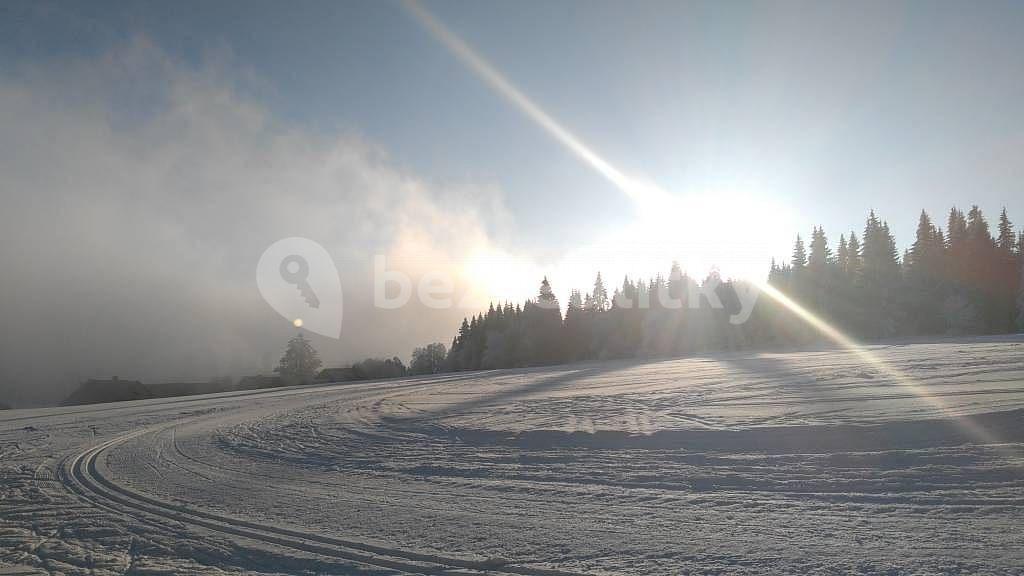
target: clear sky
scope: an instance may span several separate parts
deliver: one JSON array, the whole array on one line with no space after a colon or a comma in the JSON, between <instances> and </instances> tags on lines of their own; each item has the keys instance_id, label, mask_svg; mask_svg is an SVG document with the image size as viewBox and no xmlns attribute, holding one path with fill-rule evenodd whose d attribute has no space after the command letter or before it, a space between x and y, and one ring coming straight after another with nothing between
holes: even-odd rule
<instances>
[{"instance_id":1,"label":"clear sky","mask_svg":"<svg viewBox=\"0 0 1024 576\"><path fill-rule=\"evenodd\" d=\"M54 265L28 270L18 255L0 254L27 283L0 296L20 305L49 270L70 266L61 231L98 225L67 208L70 197L85 194L98 214L129 210L113 222L139 221L187 235L196 261L185 259L180 246L154 234L150 250L167 256L167 265L141 277L152 282L167 270L212 265L211 253L238 264L229 279L251 283L251 268L260 251L280 236L299 233L323 241L348 277L369 268L364 256L378 250L421 263L425 255L474 274L489 297L520 299L535 289L539 273L552 274L560 298L571 287L585 288L599 267L617 284L622 272L649 277L679 258L697 276L738 252L754 263L743 271L766 270L771 256L786 258L794 235L822 224L835 245L840 232L861 228L870 208L889 221L901 248L909 244L921 207L943 224L950 205L979 204L992 220L1004 204L1017 222L1024 222L1024 4L1017 2L423 2L419 6L489 70L616 173L659 193L657 202L641 199L565 143L430 30L416 10L397 2L246 2L0 2L0 112L7 135L0 135L4 201L8 205L7 246L50 240ZM429 327L406 331L408 340L361 338L338 355L405 353L415 339L446 339L464 310ZM117 363L83 354L71 377L113 372ZM291 213L278 205L282 182L296 190L312 190ZM640 257L620 246L646 240L659 247ZM231 360L184 371L235 369L246 362ZM383 198L403 207L390 219L381 215ZM286 211L296 224L286 227L276 217Z\"/></svg>"}]
</instances>

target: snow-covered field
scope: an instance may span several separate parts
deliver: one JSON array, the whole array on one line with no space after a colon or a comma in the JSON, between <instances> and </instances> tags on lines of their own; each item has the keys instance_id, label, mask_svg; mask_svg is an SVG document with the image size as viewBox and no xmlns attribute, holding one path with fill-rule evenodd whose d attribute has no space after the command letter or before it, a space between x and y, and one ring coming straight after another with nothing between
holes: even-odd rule
<instances>
[{"instance_id":1,"label":"snow-covered field","mask_svg":"<svg viewBox=\"0 0 1024 576\"><path fill-rule=\"evenodd\" d=\"M180 573L184 572L530 574L839 573L1024 574L1024 338L874 346L869 349L890 371L843 350L739 354L650 362L617 362L453 375L385 382L0 413L0 573Z\"/></svg>"}]
</instances>

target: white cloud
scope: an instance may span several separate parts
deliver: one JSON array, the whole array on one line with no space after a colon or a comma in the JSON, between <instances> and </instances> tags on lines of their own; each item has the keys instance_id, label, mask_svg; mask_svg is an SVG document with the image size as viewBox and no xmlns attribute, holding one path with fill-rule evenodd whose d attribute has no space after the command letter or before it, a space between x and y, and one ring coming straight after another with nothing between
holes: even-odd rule
<instances>
[{"instance_id":1,"label":"white cloud","mask_svg":"<svg viewBox=\"0 0 1024 576\"><path fill-rule=\"evenodd\" d=\"M264 249L277 239L298 234L319 241L337 259L345 291L345 323L341 342L317 341L325 358L336 361L372 354L407 354L412 346L448 337L466 310L426 311L417 307L389 312L371 310L371 256L388 253L396 264L417 273L439 268L452 274L460 292L467 288L461 264L466 256L495 248L491 235L509 222L494 186L430 183L396 168L385 153L371 143L351 135L326 136L283 123L232 86L230 70L220 65L191 70L141 39L98 59L52 62L0 77L0 194L2 198L0 259L4 280L0 293L0 321L4 322L0 383L22 401L56 400L79 379L114 374L151 380L245 374L268 368L292 329L260 300L254 281L255 263Z\"/></svg>"}]
</instances>

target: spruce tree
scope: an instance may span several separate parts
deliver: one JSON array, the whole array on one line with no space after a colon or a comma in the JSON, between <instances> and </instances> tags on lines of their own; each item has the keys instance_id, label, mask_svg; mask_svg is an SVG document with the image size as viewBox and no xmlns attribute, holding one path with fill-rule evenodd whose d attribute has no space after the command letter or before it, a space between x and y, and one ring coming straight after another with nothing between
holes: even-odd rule
<instances>
[{"instance_id":1,"label":"spruce tree","mask_svg":"<svg viewBox=\"0 0 1024 576\"><path fill-rule=\"evenodd\" d=\"M638 302L636 287L626 275L625 275L621 288L617 290L611 301L612 309L628 309L640 307L642 303Z\"/></svg>"},{"instance_id":2,"label":"spruce tree","mask_svg":"<svg viewBox=\"0 0 1024 576\"><path fill-rule=\"evenodd\" d=\"M578 289L572 289L569 300L567 306L567 311L574 310L581 311L583 306L582 297Z\"/></svg>"},{"instance_id":3,"label":"spruce tree","mask_svg":"<svg viewBox=\"0 0 1024 576\"><path fill-rule=\"evenodd\" d=\"M591 306L589 309L599 312L604 311L608 309L609 302L606 288L604 286L600 272L598 272L591 295Z\"/></svg>"},{"instance_id":4,"label":"spruce tree","mask_svg":"<svg viewBox=\"0 0 1024 576\"><path fill-rule=\"evenodd\" d=\"M992 327L996 332L1014 331L1016 327L1016 302L1020 286L1020 273L1018 269L1018 256L1016 252L1016 233L1004 207L1001 212L998 227L998 235L996 239L995 270L993 274L996 283L994 292L994 296L997 300L993 314L996 325Z\"/></svg>"},{"instance_id":5,"label":"spruce tree","mask_svg":"<svg viewBox=\"0 0 1024 576\"><path fill-rule=\"evenodd\" d=\"M545 275L543 279L540 289L537 301L542 307L557 307L558 303L548 280Z\"/></svg>"},{"instance_id":6,"label":"spruce tree","mask_svg":"<svg viewBox=\"0 0 1024 576\"><path fill-rule=\"evenodd\" d=\"M864 329L865 335L875 338L893 335L898 327L898 320L895 316L896 291L899 278L899 262L894 240L886 223L879 220L872 209L865 226L862 251L863 265L860 284L863 309Z\"/></svg>"},{"instance_id":7,"label":"spruce tree","mask_svg":"<svg viewBox=\"0 0 1024 576\"><path fill-rule=\"evenodd\" d=\"M583 359L589 347L586 312L583 307L583 299L579 291L573 288L568 302L564 321L566 345L566 360L573 361Z\"/></svg>"},{"instance_id":8,"label":"spruce tree","mask_svg":"<svg viewBox=\"0 0 1024 576\"><path fill-rule=\"evenodd\" d=\"M821 314L826 314L829 309L835 280L833 266L835 261L828 245L828 239L822 227L814 226L812 233L810 247L810 252L807 263L807 276L804 280L804 295L805 303Z\"/></svg>"},{"instance_id":9,"label":"spruce tree","mask_svg":"<svg viewBox=\"0 0 1024 576\"><path fill-rule=\"evenodd\" d=\"M947 248L952 249L958 246L966 240L967 232L967 224L963 212L954 206L950 211L947 223Z\"/></svg>"},{"instance_id":10,"label":"spruce tree","mask_svg":"<svg viewBox=\"0 0 1024 576\"><path fill-rule=\"evenodd\" d=\"M1013 226L1008 217L1005 207L1001 211L998 232L997 244L1000 250L1006 255L1012 255L1015 248L1016 239Z\"/></svg>"},{"instance_id":11,"label":"spruce tree","mask_svg":"<svg viewBox=\"0 0 1024 576\"><path fill-rule=\"evenodd\" d=\"M945 268L947 275L952 282L958 286L966 275L965 270L967 266L966 258L967 228L966 218L961 210L954 207L949 212L946 231L946 264Z\"/></svg>"},{"instance_id":12,"label":"spruce tree","mask_svg":"<svg viewBox=\"0 0 1024 576\"><path fill-rule=\"evenodd\" d=\"M1002 331L1001 320L1003 304L999 292L999 263L995 240L991 235L989 225L980 208L975 204L968 213L966 231L966 254L965 281L969 289L968 296L973 302L976 309L980 314L981 330L986 331Z\"/></svg>"},{"instance_id":13,"label":"spruce tree","mask_svg":"<svg viewBox=\"0 0 1024 576\"><path fill-rule=\"evenodd\" d=\"M828 264L832 261L832 253L828 245L828 241L822 227L814 227L812 234L810 245L810 255L807 261L807 266L813 270L819 271L823 271Z\"/></svg>"},{"instance_id":14,"label":"spruce tree","mask_svg":"<svg viewBox=\"0 0 1024 576\"><path fill-rule=\"evenodd\" d=\"M803 240L799 234L798 234L795 241L791 260L791 265L794 270L799 270L805 268L807 264L807 257Z\"/></svg>"},{"instance_id":15,"label":"spruce tree","mask_svg":"<svg viewBox=\"0 0 1024 576\"><path fill-rule=\"evenodd\" d=\"M849 269L849 251L846 239L844 234L841 234L837 250L836 263L839 271L843 274L847 274Z\"/></svg>"},{"instance_id":16,"label":"spruce tree","mask_svg":"<svg viewBox=\"0 0 1024 576\"><path fill-rule=\"evenodd\" d=\"M295 337L290 339L283 355L274 371L278 373L283 382L288 385L307 384L312 382L321 365L321 361L316 351L300 331Z\"/></svg>"},{"instance_id":17,"label":"spruce tree","mask_svg":"<svg viewBox=\"0 0 1024 576\"><path fill-rule=\"evenodd\" d=\"M923 210L920 215L915 240L905 258L905 265L908 285L907 304L910 317L914 320L918 333L933 334L942 331L945 324L942 312L944 297L943 272L942 265L945 249L941 232L935 227L927 213Z\"/></svg>"},{"instance_id":18,"label":"spruce tree","mask_svg":"<svg viewBox=\"0 0 1024 576\"><path fill-rule=\"evenodd\" d=\"M564 327L558 302L546 277L541 284L536 302L528 302L523 312L525 353L529 355L530 362L540 364L549 364L563 361L566 353L563 331Z\"/></svg>"},{"instance_id":19,"label":"spruce tree","mask_svg":"<svg viewBox=\"0 0 1024 576\"><path fill-rule=\"evenodd\" d=\"M922 277L936 277L941 270L942 260L944 249L942 234L934 225L926 212L922 211L920 215L915 240L910 249L906 264L909 270Z\"/></svg>"},{"instance_id":20,"label":"spruce tree","mask_svg":"<svg viewBox=\"0 0 1024 576\"><path fill-rule=\"evenodd\" d=\"M849 236L848 245L848 266L847 274L853 278L858 278L862 271L862 264L863 264L861 247L857 236L855 232L851 231Z\"/></svg>"}]
</instances>

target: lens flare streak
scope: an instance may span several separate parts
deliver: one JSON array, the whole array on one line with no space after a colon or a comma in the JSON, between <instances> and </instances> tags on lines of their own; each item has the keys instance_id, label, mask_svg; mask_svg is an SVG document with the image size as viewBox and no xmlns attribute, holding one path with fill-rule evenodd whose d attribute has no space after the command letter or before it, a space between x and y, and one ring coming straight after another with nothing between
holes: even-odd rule
<instances>
[{"instance_id":1,"label":"lens flare streak","mask_svg":"<svg viewBox=\"0 0 1024 576\"><path fill-rule=\"evenodd\" d=\"M497 93L511 103L555 139L627 195L630 199L642 205L671 198L670 194L651 183L631 178L593 150L573 134L508 80L492 65L416 1L408 0L404 4L429 33L457 58L462 63Z\"/></svg>"},{"instance_id":2,"label":"lens flare streak","mask_svg":"<svg viewBox=\"0 0 1024 576\"><path fill-rule=\"evenodd\" d=\"M997 445L1000 441L987 430L977 425L969 418L952 411L942 398L931 394L926 388L884 361L868 349L840 331L765 281L756 284L763 295L767 296L784 307L795 316L817 330L828 339L856 355L861 361L877 370L892 382L909 390L946 416L954 419L969 435L983 443Z\"/></svg>"}]
</instances>

